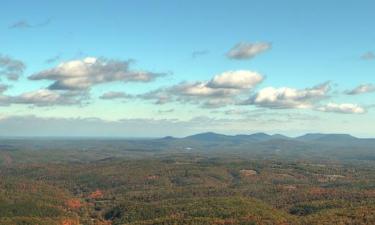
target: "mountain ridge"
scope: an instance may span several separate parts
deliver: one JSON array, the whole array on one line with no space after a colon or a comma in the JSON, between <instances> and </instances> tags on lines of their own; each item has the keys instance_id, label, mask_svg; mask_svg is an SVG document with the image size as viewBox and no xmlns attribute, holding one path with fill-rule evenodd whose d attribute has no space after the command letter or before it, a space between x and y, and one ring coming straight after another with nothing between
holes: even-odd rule
<instances>
[{"instance_id":1,"label":"mountain ridge","mask_svg":"<svg viewBox=\"0 0 375 225\"><path fill-rule=\"evenodd\" d=\"M183 140L210 141L235 140L263 141L279 139L289 140L304 141L340 141L347 140L345 141L366 140L375 140L375 139L371 138L359 138L349 134L341 133L307 133L303 135L295 137L290 137L285 135L279 134L272 134L272 135L265 133L261 132L249 134L243 134L229 135L213 132L202 132L204 133L199 133L179 138L171 136L167 136L160 139L163 140Z\"/></svg>"}]
</instances>

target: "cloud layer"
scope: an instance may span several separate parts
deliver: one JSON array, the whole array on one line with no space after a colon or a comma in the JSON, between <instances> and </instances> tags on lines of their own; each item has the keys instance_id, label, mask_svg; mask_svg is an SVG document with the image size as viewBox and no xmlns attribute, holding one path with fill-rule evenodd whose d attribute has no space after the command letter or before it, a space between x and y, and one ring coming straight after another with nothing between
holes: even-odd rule
<instances>
[{"instance_id":1,"label":"cloud layer","mask_svg":"<svg viewBox=\"0 0 375 225\"><path fill-rule=\"evenodd\" d=\"M375 92L375 85L371 84L362 84L351 90L346 91L345 93L349 95L355 95L367 93Z\"/></svg>"},{"instance_id":2,"label":"cloud layer","mask_svg":"<svg viewBox=\"0 0 375 225\"><path fill-rule=\"evenodd\" d=\"M269 43L264 42L256 43L252 43L240 42L227 52L227 57L231 59L243 60L244 59L249 59L253 58L259 54L271 49L272 45Z\"/></svg>"},{"instance_id":3,"label":"cloud layer","mask_svg":"<svg viewBox=\"0 0 375 225\"><path fill-rule=\"evenodd\" d=\"M262 89L255 94L249 99L242 104L248 104L266 108L276 108L280 109L295 108L312 108L315 102L316 102L327 97L328 91L330 90L330 86L328 82L310 88L302 89L297 89L286 87L277 88L271 87L267 87Z\"/></svg>"},{"instance_id":4,"label":"cloud layer","mask_svg":"<svg viewBox=\"0 0 375 225\"><path fill-rule=\"evenodd\" d=\"M185 82L166 88L155 90L139 96L139 98L156 100L155 103L160 104L166 103L171 101L186 102L197 104L201 104L212 107L218 107L233 103L238 95L247 92L263 81L263 76L256 72L241 70L236 71L230 71L214 76L210 81L200 81L191 83Z\"/></svg>"},{"instance_id":5,"label":"cloud layer","mask_svg":"<svg viewBox=\"0 0 375 225\"><path fill-rule=\"evenodd\" d=\"M183 136L215 130L217 132L223 132L228 133L229 130L232 134L245 133L249 133L259 131L257 127L262 126L262 131L278 132L275 128L275 124L291 124L288 119L281 121L275 121L265 118L256 117L243 119L224 119L205 117L195 117L186 120L174 119L148 119L144 118L124 119L110 121L97 118L82 118L78 117L74 118L40 117L34 116L0 116L0 136L58 136L83 137L81 136L123 137L161 137L169 135L178 136Z\"/></svg>"},{"instance_id":6,"label":"cloud layer","mask_svg":"<svg viewBox=\"0 0 375 225\"><path fill-rule=\"evenodd\" d=\"M366 112L366 110L362 107L356 104L344 103L346 104L344 104L329 103L324 106L319 107L318 109L319 111L328 112L340 113L347 114L362 114Z\"/></svg>"},{"instance_id":7,"label":"cloud layer","mask_svg":"<svg viewBox=\"0 0 375 225\"><path fill-rule=\"evenodd\" d=\"M74 94L73 92L65 93L67 92L61 92L53 91L46 89L42 89L34 91L25 93L24 93L18 96L12 98L12 103L19 104L30 104L38 106L62 105L70 105L79 104L80 102L81 93L80 92L78 96L78 93Z\"/></svg>"},{"instance_id":8,"label":"cloud layer","mask_svg":"<svg viewBox=\"0 0 375 225\"><path fill-rule=\"evenodd\" d=\"M181 135L183 136L202 131L207 131L216 127L225 128L224 124L231 123L234 121L223 121L207 118L195 118L185 121L174 119L145 119L141 118L133 119L125 119L110 121L97 118L48 118L33 116L10 116L8 117L0 117L0 136L60 136L80 137L84 136L120 137L160 137L170 135ZM206 126L202 126L203 121Z\"/></svg>"},{"instance_id":9,"label":"cloud layer","mask_svg":"<svg viewBox=\"0 0 375 225\"><path fill-rule=\"evenodd\" d=\"M246 70L235 70L221 73L214 76L210 80L184 82L147 92L143 94L133 95L120 91L107 91L98 98L105 100L122 99L133 99L150 100L157 104L162 104L174 102L197 105L204 108L215 108L229 106L249 105L271 109L311 109L326 112L360 114L366 113L367 109L355 104L343 104L329 103L325 105L320 105L321 101L329 98L330 82L323 83L310 88L299 89L288 87L267 87L257 90L257 86L264 81L264 77L257 72ZM68 61L61 63L55 67L32 74L27 78L32 81L51 81L50 85L43 88L14 95L4 95L9 88L8 84L0 84L0 105L22 104L36 106L73 105L82 105L84 101L90 99L90 90L96 85L113 82L137 82L146 83L166 74L134 70L130 68L133 60L118 60L103 58L87 57L82 59ZM270 43L239 43L228 52L228 57L235 59L248 59L272 48ZM7 80L17 80L24 73L26 66L22 61L0 54L0 76L6 77ZM375 84L363 84L344 92L349 95L356 95L375 91ZM367 54L366 58L371 58L372 54ZM195 52L199 55L206 52Z\"/></svg>"},{"instance_id":10,"label":"cloud layer","mask_svg":"<svg viewBox=\"0 0 375 225\"><path fill-rule=\"evenodd\" d=\"M19 95L14 96L0 95L0 104L2 105L21 104L39 106L67 105L74 105L81 104L83 99L87 98L87 93L81 92L74 92L56 91L45 89L40 89L34 91L26 92Z\"/></svg>"},{"instance_id":11,"label":"cloud layer","mask_svg":"<svg viewBox=\"0 0 375 225\"><path fill-rule=\"evenodd\" d=\"M49 80L54 82L47 88L54 90L86 90L97 84L119 81L128 82L149 82L160 76L164 75L164 74L141 71L134 71L129 68L131 61L109 60L109 59L90 57L88 57L81 60L73 60L59 64L57 67L39 72L30 76L29 80Z\"/></svg>"}]
</instances>

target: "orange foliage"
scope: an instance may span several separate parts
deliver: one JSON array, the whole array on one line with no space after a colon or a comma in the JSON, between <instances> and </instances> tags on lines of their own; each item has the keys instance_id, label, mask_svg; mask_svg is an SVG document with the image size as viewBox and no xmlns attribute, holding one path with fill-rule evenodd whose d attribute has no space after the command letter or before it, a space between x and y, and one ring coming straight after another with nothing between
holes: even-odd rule
<instances>
[{"instance_id":1,"label":"orange foliage","mask_svg":"<svg viewBox=\"0 0 375 225\"><path fill-rule=\"evenodd\" d=\"M71 209L77 209L83 206L82 205L82 204L80 200L78 199L69 199L66 203L67 206Z\"/></svg>"},{"instance_id":2,"label":"orange foliage","mask_svg":"<svg viewBox=\"0 0 375 225\"><path fill-rule=\"evenodd\" d=\"M97 221L93 224L98 225L112 225L112 222L110 221Z\"/></svg>"},{"instance_id":3,"label":"orange foliage","mask_svg":"<svg viewBox=\"0 0 375 225\"><path fill-rule=\"evenodd\" d=\"M212 223L212 224L219 225L226 225L235 224L235 221L232 219L228 219L224 220L220 219L215 219Z\"/></svg>"},{"instance_id":4,"label":"orange foliage","mask_svg":"<svg viewBox=\"0 0 375 225\"><path fill-rule=\"evenodd\" d=\"M99 190L95 190L97 191L91 193L89 196L89 198L96 199L103 198L104 195L101 190L97 189Z\"/></svg>"},{"instance_id":5,"label":"orange foliage","mask_svg":"<svg viewBox=\"0 0 375 225\"><path fill-rule=\"evenodd\" d=\"M366 190L362 192L364 193L363 194L368 197L373 198L375 197L375 190Z\"/></svg>"},{"instance_id":6,"label":"orange foliage","mask_svg":"<svg viewBox=\"0 0 375 225\"><path fill-rule=\"evenodd\" d=\"M309 193L313 195L319 195L326 194L327 192L325 189L317 187L314 187L310 189Z\"/></svg>"},{"instance_id":7,"label":"orange foliage","mask_svg":"<svg viewBox=\"0 0 375 225\"><path fill-rule=\"evenodd\" d=\"M62 221L61 224L62 225L79 225L79 221L77 220L70 219L66 219Z\"/></svg>"}]
</instances>

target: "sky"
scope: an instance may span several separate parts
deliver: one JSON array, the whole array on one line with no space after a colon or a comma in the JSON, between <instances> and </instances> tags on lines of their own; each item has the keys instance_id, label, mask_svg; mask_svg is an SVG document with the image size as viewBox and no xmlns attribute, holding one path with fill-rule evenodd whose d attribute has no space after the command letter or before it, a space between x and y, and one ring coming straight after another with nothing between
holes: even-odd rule
<instances>
[{"instance_id":1,"label":"sky","mask_svg":"<svg viewBox=\"0 0 375 225\"><path fill-rule=\"evenodd\" d=\"M375 2L362 0L302 1L298 0L270 1L235 0L231 1L165 1L154 0L120 1L108 0L88 1L84 0L40 1L2 0L0 10L0 136L79 136L140 137L185 136L191 134L210 131L227 134L245 134L258 132L279 133L294 136L306 133L348 133L360 137L375 137L375 31L373 27Z\"/></svg>"}]
</instances>

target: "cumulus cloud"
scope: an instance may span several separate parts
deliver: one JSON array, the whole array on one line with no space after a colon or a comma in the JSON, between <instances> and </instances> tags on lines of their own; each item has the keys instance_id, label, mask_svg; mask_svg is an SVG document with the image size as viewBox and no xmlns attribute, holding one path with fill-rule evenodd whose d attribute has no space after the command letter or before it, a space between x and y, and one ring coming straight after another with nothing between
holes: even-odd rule
<instances>
[{"instance_id":1,"label":"cumulus cloud","mask_svg":"<svg viewBox=\"0 0 375 225\"><path fill-rule=\"evenodd\" d=\"M130 70L131 61L110 60L110 59L90 57L79 60L73 60L59 64L57 67L39 72L30 76L29 80L49 80L54 82L48 88L52 90L86 90L97 84L119 81L128 82L148 82L152 81L156 78L166 74Z\"/></svg>"},{"instance_id":2,"label":"cumulus cloud","mask_svg":"<svg viewBox=\"0 0 375 225\"><path fill-rule=\"evenodd\" d=\"M347 114L362 114L366 112L366 110L362 107L356 104L345 103L343 104L329 103L325 105L317 108L319 111L328 112L340 113Z\"/></svg>"},{"instance_id":3,"label":"cumulus cloud","mask_svg":"<svg viewBox=\"0 0 375 225\"><path fill-rule=\"evenodd\" d=\"M254 43L240 42L227 52L227 57L231 59L243 60L244 59L249 59L253 58L259 54L271 49L272 45L270 43L262 42L258 43Z\"/></svg>"},{"instance_id":4,"label":"cumulus cloud","mask_svg":"<svg viewBox=\"0 0 375 225\"><path fill-rule=\"evenodd\" d=\"M23 73L26 67L26 66L22 61L12 58L8 56L2 55L0 53L0 77L3 76L4 76L9 80L18 80L19 78Z\"/></svg>"},{"instance_id":5,"label":"cumulus cloud","mask_svg":"<svg viewBox=\"0 0 375 225\"><path fill-rule=\"evenodd\" d=\"M155 90L142 94L136 96L138 97L138 98L146 100L153 100L155 104L161 105L172 101L173 97L168 88L163 88Z\"/></svg>"},{"instance_id":6,"label":"cumulus cloud","mask_svg":"<svg viewBox=\"0 0 375 225\"><path fill-rule=\"evenodd\" d=\"M375 54L372 52L368 52L364 53L361 57L361 59L366 60L374 60L375 58Z\"/></svg>"},{"instance_id":7,"label":"cumulus cloud","mask_svg":"<svg viewBox=\"0 0 375 225\"><path fill-rule=\"evenodd\" d=\"M76 96L71 93L61 93L56 91L52 91L47 89L41 89L35 91L27 92L15 97L13 97L12 103L19 104L30 104L39 106L58 105L65 105L76 104L79 102L76 98Z\"/></svg>"},{"instance_id":8,"label":"cumulus cloud","mask_svg":"<svg viewBox=\"0 0 375 225\"><path fill-rule=\"evenodd\" d=\"M63 91L56 91L45 89L41 89L33 91L27 92L15 96L0 95L0 102L2 105L21 104L37 106L43 106L64 105L74 105L81 104L83 100L87 98L87 93L70 91L69 92Z\"/></svg>"},{"instance_id":9,"label":"cumulus cloud","mask_svg":"<svg viewBox=\"0 0 375 225\"><path fill-rule=\"evenodd\" d=\"M189 102L197 104L201 104L206 107L217 107L227 105L233 103L237 96L238 95L250 90L263 81L263 76L255 72L249 71L240 70L236 71L230 71L214 76L210 81L200 81L191 83L185 82L166 88L159 89L139 96L139 98L156 100L157 105L172 101Z\"/></svg>"},{"instance_id":10,"label":"cumulus cloud","mask_svg":"<svg viewBox=\"0 0 375 225\"><path fill-rule=\"evenodd\" d=\"M360 85L351 90L347 90L345 93L349 95L355 95L362 94L366 93L375 92L375 85L371 84L364 84Z\"/></svg>"},{"instance_id":11,"label":"cumulus cloud","mask_svg":"<svg viewBox=\"0 0 375 225\"><path fill-rule=\"evenodd\" d=\"M126 99L133 98L133 96L124 92L115 92L111 91L113 92L107 92L103 94L100 98L105 100L116 99Z\"/></svg>"},{"instance_id":12,"label":"cumulus cloud","mask_svg":"<svg viewBox=\"0 0 375 225\"><path fill-rule=\"evenodd\" d=\"M271 87L267 87L262 89L255 94L242 104L249 104L256 105L260 107L269 108L277 108L281 109L294 108L311 108L315 102L327 97L328 92L330 89L329 81L311 88L301 89L297 89L286 87L277 88Z\"/></svg>"},{"instance_id":13,"label":"cumulus cloud","mask_svg":"<svg viewBox=\"0 0 375 225\"><path fill-rule=\"evenodd\" d=\"M209 82L207 86L213 88L218 88L239 89L248 89L252 88L258 84L263 81L264 78L259 73L250 71L243 70L239 70L237 71L233 71L225 72L221 74L217 75Z\"/></svg>"},{"instance_id":14,"label":"cumulus cloud","mask_svg":"<svg viewBox=\"0 0 375 225\"><path fill-rule=\"evenodd\" d=\"M241 70L236 71L229 71L215 76L209 81L203 81L192 83L182 83L171 88L169 90L177 95L186 96L211 97L225 97L234 95L244 90L248 90L254 87L263 81L263 76L256 72Z\"/></svg>"},{"instance_id":15,"label":"cumulus cloud","mask_svg":"<svg viewBox=\"0 0 375 225\"><path fill-rule=\"evenodd\" d=\"M207 82L197 82L193 83L181 83L172 87L168 89L169 92L176 95L188 97L224 97L233 95L237 93L238 93L238 89L232 88L220 88L210 87Z\"/></svg>"}]
</instances>

